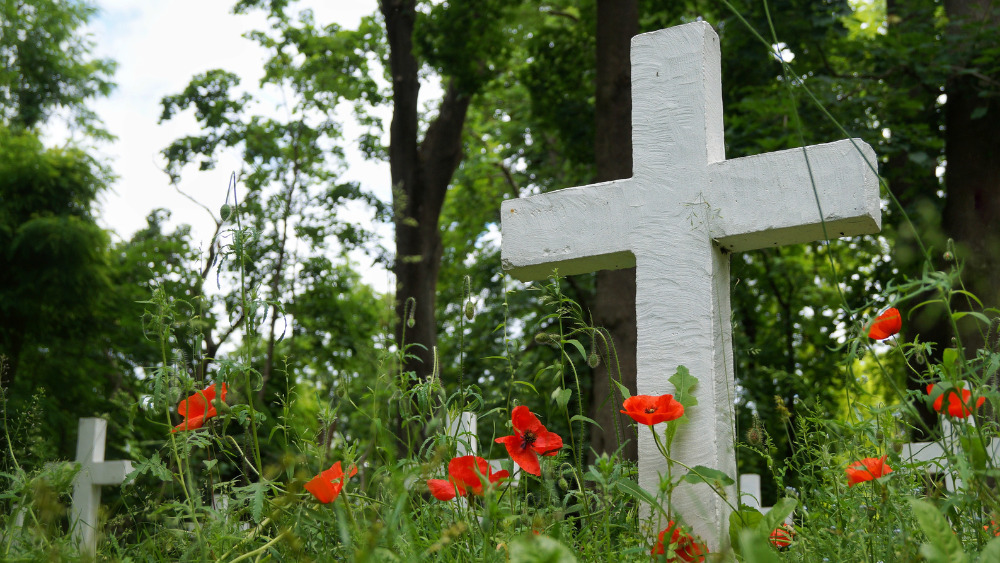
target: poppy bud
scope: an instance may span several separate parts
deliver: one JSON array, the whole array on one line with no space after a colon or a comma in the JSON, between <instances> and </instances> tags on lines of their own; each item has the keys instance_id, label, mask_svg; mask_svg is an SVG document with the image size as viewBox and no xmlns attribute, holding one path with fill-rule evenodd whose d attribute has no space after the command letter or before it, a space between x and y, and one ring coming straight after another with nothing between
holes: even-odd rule
<instances>
[{"instance_id":1,"label":"poppy bud","mask_svg":"<svg viewBox=\"0 0 1000 563\"><path fill-rule=\"evenodd\" d=\"M559 486L564 489L568 489L569 487L567 480L564 478L560 478L558 482Z\"/></svg>"},{"instance_id":2,"label":"poppy bud","mask_svg":"<svg viewBox=\"0 0 1000 563\"><path fill-rule=\"evenodd\" d=\"M406 321L406 324L408 328L413 328L415 324L414 314L413 316L412 312L408 317Z\"/></svg>"},{"instance_id":3,"label":"poppy bud","mask_svg":"<svg viewBox=\"0 0 1000 563\"><path fill-rule=\"evenodd\" d=\"M746 435L747 441L750 445L758 446L763 443L762 436L760 429L755 425L748 430Z\"/></svg>"},{"instance_id":4,"label":"poppy bud","mask_svg":"<svg viewBox=\"0 0 1000 563\"><path fill-rule=\"evenodd\" d=\"M232 215L232 207L228 203L222 205L220 209L220 216L223 222L228 221Z\"/></svg>"},{"instance_id":5,"label":"poppy bud","mask_svg":"<svg viewBox=\"0 0 1000 563\"><path fill-rule=\"evenodd\" d=\"M539 344L548 344L550 341L549 334L545 332L540 332L535 335L535 342Z\"/></svg>"},{"instance_id":6,"label":"poppy bud","mask_svg":"<svg viewBox=\"0 0 1000 563\"><path fill-rule=\"evenodd\" d=\"M464 309L465 317L469 320L473 320L475 313L475 307L472 301L468 301L465 305L465 311Z\"/></svg>"},{"instance_id":7,"label":"poppy bud","mask_svg":"<svg viewBox=\"0 0 1000 563\"><path fill-rule=\"evenodd\" d=\"M596 353L592 352L587 359L587 363L589 367L594 368L598 367L600 363L600 357Z\"/></svg>"}]
</instances>

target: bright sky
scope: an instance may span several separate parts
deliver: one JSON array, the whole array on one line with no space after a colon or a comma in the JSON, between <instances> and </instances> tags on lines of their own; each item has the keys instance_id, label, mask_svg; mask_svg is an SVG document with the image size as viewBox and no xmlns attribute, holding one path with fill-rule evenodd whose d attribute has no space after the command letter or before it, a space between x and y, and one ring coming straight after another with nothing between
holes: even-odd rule
<instances>
[{"instance_id":1,"label":"bright sky","mask_svg":"<svg viewBox=\"0 0 1000 563\"><path fill-rule=\"evenodd\" d=\"M124 240L145 225L145 217L155 208L166 208L172 211L172 222L192 224L194 244L206 244L215 226L205 211L177 193L162 170L166 162L159 153L173 140L199 130L190 110L161 125L157 122L161 113L160 101L163 96L180 93L194 75L219 67L241 76L241 85L255 92L267 53L242 35L253 29L268 29L263 12L241 17L230 13L233 2L216 0L173 0L166 2L123 0L96 0L100 11L89 27L97 44L95 55L114 59L119 64L114 79L118 86L110 97L91 104L117 141L102 150L118 177L111 193L104 195L101 208L101 225L114 231ZM181 188L215 213L225 201L229 175L239 167L237 159L221 159L215 170L200 172L190 167L182 177ZM389 198L389 165L365 161L350 145L362 130L344 121L349 170L340 180L356 181L385 200ZM361 17L375 12L378 0L308 0L300 5L312 8L320 25L335 21L345 27L357 27ZM389 287L388 275L360 253L351 256L360 264L366 282L383 292ZM356 210L358 222L368 223L370 219ZM389 227L381 227L380 234L391 236Z\"/></svg>"}]
</instances>

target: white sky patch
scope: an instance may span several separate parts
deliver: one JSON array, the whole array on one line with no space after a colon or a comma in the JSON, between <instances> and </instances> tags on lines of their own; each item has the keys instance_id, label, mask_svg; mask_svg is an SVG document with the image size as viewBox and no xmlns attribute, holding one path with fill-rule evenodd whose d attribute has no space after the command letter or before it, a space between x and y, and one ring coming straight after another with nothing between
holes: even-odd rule
<instances>
[{"instance_id":1,"label":"white sky patch","mask_svg":"<svg viewBox=\"0 0 1000 563\"><path fill-rule=\"evenodd\" d=\"M124 240L146 224L145 218L156 207L172 211L171 225L191 224L194 247L207 242L215 227L205 211L176 192L163 170L165 161L160 152L177 138L198 132L198 125L190 109L159 125L162 97L180 93L193 76L218 67L241 76L241 86L264 102L253 111L269 113L279 100L273 90L262 94L258 87L268 52L242 35L249 31L268 29L265 12L255 11L248 15L231 14L232 2L177 0L169 2L136 2L132 0L98 0L99 13L89 27L96 43L95 56L114 59L119 65L113 80L119 85L108 98L98 100L90 105L118 141L102 146L100 151L119 178L100 201L100 225L113 231ZM365 161L353 142L364 131L352 120L349 111L337 111L344 128L344 140L348 169L339 181L355 181L387 202L390 194L388 163ZM200 172L188 166L181 179L181 188L211 210L217 210L224 203L230 174L241 167L237 154L220 156L215 170ZM356 28L362 17L377 11L377 0L311 0L293 5L293 9L312 8L318 25L335 22L345 28ZM391 287L390 275L363 253L352 253L352 258L359 263L364 280L380 292ZM345 209L340 217L371 227L371 213L360 206ZM391 238L391 227L383 225L377 229L387 247ZM440 86L426 89L429 96L439 96ZM386 108L386 130L389 112Z\"/></svg>"}]
</instances>

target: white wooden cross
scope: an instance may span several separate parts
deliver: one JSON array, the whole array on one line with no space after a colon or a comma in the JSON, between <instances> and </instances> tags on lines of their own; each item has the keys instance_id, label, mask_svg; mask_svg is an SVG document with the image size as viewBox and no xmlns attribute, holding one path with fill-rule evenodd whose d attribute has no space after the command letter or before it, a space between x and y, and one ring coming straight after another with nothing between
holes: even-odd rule
<instances>
[{"instance_id":1,"label":"white wooden cross","mask_svg":"<svg viewBox=\"0 0 1000 563\"><path fill-rule=\"evenodd\" d=\"M873 149L857 139L730 160L725 160L719 38L708 23L697 22L634 37L631 46L633 177L502 202L502 263L519 280L545 279L556 268L561 276L636 266L637 360L639 394L658 395L674 391L667 379L682 364L700 381L695 391L699 403L673 444L672 457L690 466L705 465L735 476L733 392L729 276L729 252L819 241L824 235L815 189L830 238L878 232L881 221L878 181L869 164L876 162ZM703 485L683 485L674 495L672 508L714 549L726 546L729 507ZM656 493L665 465L649 431L639 431L639 483L648 491ZM729 488L729 499L735 501L735 487Z\"/></svg>"},{"instance_id":2,"label":"white wooden cross","mask_svg":"<svg viewBox=\"0 0 1000 563\"><path fill-rule=\"evenodd\" d=\"M948 458L948 452L939 441L932 442L914 442L902 444L902 449L900 453L901 460L906 463L914 463L929 474L940 473L944 476L945 489L950 492L956 492L964 487L960 478L956 478L958 470L952 467ZM946 417L942 416L941 424L942 432L942 440L947 440L953 444L958 444L960 437L959 431L953 427L952 422ZM987 457L993 466L1000 466L1000 439L994 438L984 448Z\"/></svg>"},{"instance_id":3,"label":"white wooden cross","mask_svg":"<svg viewBox=\"0 0 1000 563\"><path fill-rule=\"evenodd\" d=\"M104 461L107 426L107 421L99 418L80 418L79 423L76 461L82 466L74 480L70 523L71 522L74 537L83 556L95 559L97 541L96 532L101 493L100 486L121 484L127 474L133 470L131 462L120 460Z\"/></svg>"}]
</instances>

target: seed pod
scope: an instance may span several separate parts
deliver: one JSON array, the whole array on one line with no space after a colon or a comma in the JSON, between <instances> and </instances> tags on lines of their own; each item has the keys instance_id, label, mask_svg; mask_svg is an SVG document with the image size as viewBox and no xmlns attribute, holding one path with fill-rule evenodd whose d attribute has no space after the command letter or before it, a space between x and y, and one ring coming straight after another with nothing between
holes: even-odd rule
<instances>
[{"instance_id":1,"label":"seed pod","mask_svg":"<svg viewBox=\"0 0 1000 563\"><path fill-rule=\"evenodd\" d=\"M600 363L600 357L596 353L592 352L587 359L587 363L589 367L594 368L598 367Z\"/></svg>"}]
</instances>

